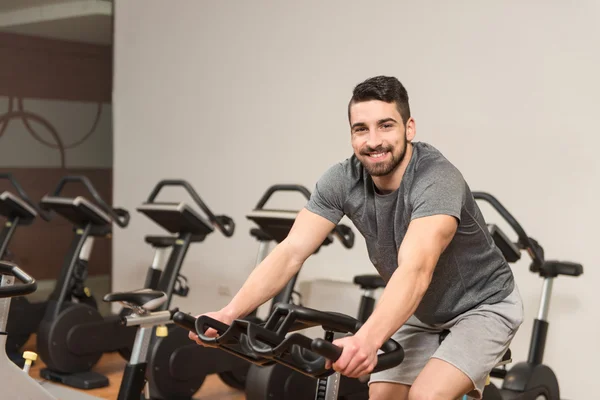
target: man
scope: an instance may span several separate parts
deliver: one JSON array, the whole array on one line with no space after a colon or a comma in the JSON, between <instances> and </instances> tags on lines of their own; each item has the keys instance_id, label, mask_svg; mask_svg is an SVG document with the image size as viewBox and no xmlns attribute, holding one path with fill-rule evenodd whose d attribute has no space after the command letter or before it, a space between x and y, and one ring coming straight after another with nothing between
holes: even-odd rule
<instances>
[{"instance_id":1,"label":"man","mask_svg":"<svg viewBox=\"0 0 600 400\"><path fill-rule=\"evenodd\" d=\"M370 373L376 364L377 350L391 336L405 348L405 359L398 367L370 375L370 399L456 399L466 394L480 399L489 372L501 358L522 322L523 306L509 266L492 240L483 217L461 173L433 146L420 142L413 143L417 128L410 112L407 91L396 78L380 76L366 80L355 87L348 108L353 156L331 167L319 180L308 204L299 213L290 233L252 273L231 302L219 312L207 314L226 323L245 315L277 294L343 217L347 215L366 240L370 259L387 284L372 315L355 335L338 339L334 343L344 348L342 355L333 365L334 369L349 377L359 377ZM440 345L439 335L445 328L451 332Z\"/></svg>"}]
</instances>

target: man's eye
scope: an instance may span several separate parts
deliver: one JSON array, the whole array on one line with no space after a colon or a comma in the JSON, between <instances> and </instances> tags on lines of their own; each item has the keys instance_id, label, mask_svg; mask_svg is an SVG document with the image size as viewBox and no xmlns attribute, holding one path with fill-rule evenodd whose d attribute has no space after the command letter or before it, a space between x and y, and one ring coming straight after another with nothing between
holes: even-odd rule
<instances>
[{"instance_id":1,"label":"man's eye","mask_svg":"<svg viewBox=\"0 0 600 400\"><path fill-rule=\"evenodd\" d=\"M382 126L383 128L388 129L392 127L392 124L383 124Z\"/></svg>"}]
</instances>

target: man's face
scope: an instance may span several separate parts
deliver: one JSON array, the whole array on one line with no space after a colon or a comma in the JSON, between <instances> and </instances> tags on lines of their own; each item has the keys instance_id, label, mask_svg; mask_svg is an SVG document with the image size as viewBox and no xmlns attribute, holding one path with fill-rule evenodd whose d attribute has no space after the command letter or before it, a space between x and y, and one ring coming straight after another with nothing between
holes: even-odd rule
<instances>
[{"instance_id":1,"label":"man's face","mask_svg":"<svg viewBox=\"0 0 600 400\"><path fill-rule=\"evenodd\" d=\"M395 103L388 103L376 100L354 103L350 108L351 141L355 154L364 167L371 176L384 176L393 172L403 159L406 152L407 142L406 131Z\"/></svg>"}]
</instances>

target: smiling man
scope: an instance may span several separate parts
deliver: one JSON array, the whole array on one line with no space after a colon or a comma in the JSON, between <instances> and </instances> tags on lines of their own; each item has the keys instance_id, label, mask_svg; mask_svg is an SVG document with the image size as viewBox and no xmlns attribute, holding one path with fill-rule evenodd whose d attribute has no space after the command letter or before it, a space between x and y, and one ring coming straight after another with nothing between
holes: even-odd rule
<instances>
[{"instance_id":1,"label":"smiling man","mask_svg":"<svg viewBox=\"0 0 600 400\"><path fill-rule=\"evenodd\" d=\"M319 180L308 204L298 215L290 233L252 273L231 302L221 310L209 315L226 323L243 316L276 295L346 214L365 239L371 262L387 284L372 315L355 335L333 341L344 349L342 355L333 365L334 369L349 377L359 377L370 373L376 365L378 348L391 336L405 348L405 360L397 367L370 376L370 399L456 399L466 394L480 399L489 372L502 357L523 320L523 306L511 270L488 232L486 223L461 173L432 145L413 141L416 134L415 120L411 116L407 91L395 77L378 76L356 85L347 108L354 155L328 169ZM440 345L440 335L445 329L451 332Z\"/></svg>"}]
</instances>

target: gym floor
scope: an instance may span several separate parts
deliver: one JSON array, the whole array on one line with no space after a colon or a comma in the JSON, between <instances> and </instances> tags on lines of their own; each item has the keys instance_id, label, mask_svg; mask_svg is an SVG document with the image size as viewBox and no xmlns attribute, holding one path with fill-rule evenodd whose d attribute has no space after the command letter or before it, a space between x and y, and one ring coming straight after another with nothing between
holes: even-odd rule
<instances>
[{"instance_id":1,"label":"gym floor","mask_svg":"<svg viewBox=\"0 0 600 400\"><path fill-rule=\"evenodd\" d=\"M123 371L126 363L117 353L104 354L98 364L93 370L108 377L110 384L108 387L88 390L79 390L86 394L108 400L116 400L118 393ZM207 377L200 390L195 394L194 399L201 400L244 400L245 398L242 392L233 389L227 386L215 375ZM41 379L39 372L44 366L43 362L39 358L30 371L30 375L37 380ZM32 337L26 344L24 350L35 351L35 337Z\"/></svg>"}]
</instances>

